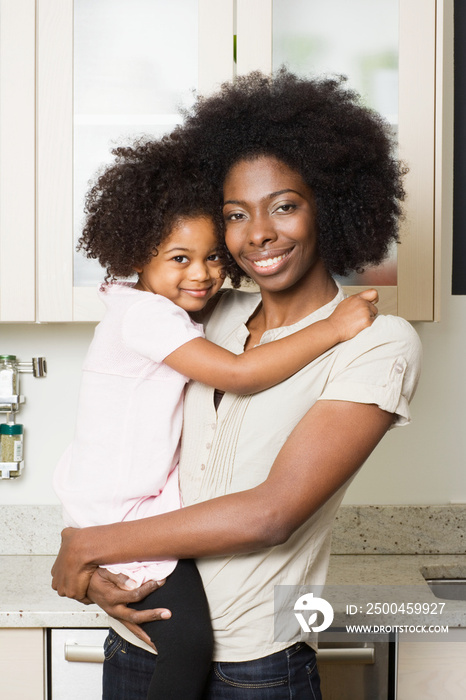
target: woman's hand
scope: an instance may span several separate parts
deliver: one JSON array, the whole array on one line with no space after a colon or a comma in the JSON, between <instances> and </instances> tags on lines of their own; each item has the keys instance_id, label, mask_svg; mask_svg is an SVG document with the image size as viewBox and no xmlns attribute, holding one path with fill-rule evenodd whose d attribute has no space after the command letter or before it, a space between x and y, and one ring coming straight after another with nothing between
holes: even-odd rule
<instances>
[{"instance_id":1,"label":"woman's hand","mask_svg":"<svg viewBox=\"0 0 466 700\"><path fill-rule=\"evenodd\" d=\"M62 541L59 553L51 571L52 575L52 587L61 596L65 596L79 601L86 604L91 602L87 595L87 591L90 580L98 565L86 562L84 555L84 551L80 541L82 530L71 528L67 528L62 531Z\"/></svg>"},{"instance_id":2,"label":"woman's hand","mask_svg":"<svg viewBox=\"0 0 466 700\"><path fill-rule=\"evenodd\" d=\"M137 588L128 588L127 583L129 579L122 574L115 575L105 569L99 568L93 574L89 584L88 593L88 600L97 604L110 616L117 619L140 639L151 646L155 651L156 649L149 637L139 625L154 620L161 620L170 618L172 613L168 610L159 608L143 610L136 610L128 607L128 603L134 603L144 599L147 595L163 585L166 581L150 581Z\"/></svg>"}]
</instances>

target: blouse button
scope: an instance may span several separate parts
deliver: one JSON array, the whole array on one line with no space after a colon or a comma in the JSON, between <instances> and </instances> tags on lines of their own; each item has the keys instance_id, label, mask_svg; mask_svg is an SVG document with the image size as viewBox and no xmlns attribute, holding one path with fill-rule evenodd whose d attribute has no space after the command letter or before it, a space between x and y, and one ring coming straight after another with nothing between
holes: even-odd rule
<instances>
[{"instance_id":1,"label":"blouse button","mask_svg":"<svg viewBox=\"0 0 466 700\"><path fill-rule=\"evenodd\" d=\"M204 470L205 468L205 464L201 464L201 470Z\"/></svg>"},{"instance_id":2,"label":"blouse button","mask_svg":"<svg viewBox=\"0 0 466 700\"><path fill-rule=\"evenodd\" d=\"M211 447L211 443L207 443L206 446L207 449L210 449Z\"/></svg>"}]
</instances>

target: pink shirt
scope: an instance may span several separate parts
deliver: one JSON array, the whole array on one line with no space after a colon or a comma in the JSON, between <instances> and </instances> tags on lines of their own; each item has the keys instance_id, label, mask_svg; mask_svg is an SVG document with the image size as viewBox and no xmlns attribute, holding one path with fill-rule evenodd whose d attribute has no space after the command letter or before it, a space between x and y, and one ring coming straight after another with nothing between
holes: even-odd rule
<instances>
[{"instance_id":1,"label":"pink shirt","mask_svg":"<svg viewBox=\"0 0 466 700\"><path fill-rule=\"evenodd\" d=\"M203 335L202 326L193 322L185 311L164 297L135 289L128 283L115 283L105 287L99 294L107 307L105 317L97 327L84 364L75 436L59 462L54 475L54 487L63 504L65 522L71 526L82 527L143 518L180 508L177 465L182 424L184 388L188 379L163 363L164 358L186 342ZM176 560L107 566L109 570L127 575L139 584L151 579L162 579L174 570Z\"/></svg>"}]
</instances>

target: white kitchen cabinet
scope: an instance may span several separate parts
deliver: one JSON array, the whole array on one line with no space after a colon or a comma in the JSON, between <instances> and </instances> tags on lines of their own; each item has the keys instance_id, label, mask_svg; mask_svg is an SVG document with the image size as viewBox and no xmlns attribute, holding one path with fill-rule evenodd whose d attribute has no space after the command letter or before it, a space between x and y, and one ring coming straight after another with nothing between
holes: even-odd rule
<instances>
[{"instance_id":1,"label":"white kitchen cabinet","mask_svg":"<svg viewBox=\"0 0 466 700\"><path fill-rule=\"evenodd\" d=\"M466 651L466 628L451 629L443 641L439 633L435 641L409 641L409 634L401 638L399 643L398 658L397 700L439 700L457 700L466 697L466 671L465 667Z\"/></svg>"},{"instance_id":2,"label":"white kitchen cabinet","mask_svg":"<svg viewBox=\"0 0 466 700\"><path fill-rule=\"evenodd\" d=\"M40 628L1 628L0 633L0 696L6 700L72 700L85 697L89 700L100 700L102 693L102 678L103 644L109 629L92 628L58 629L47 630ZM47 635L51 637L47 646Z\"/></svg>"},{"instance_id":3,"label":"white kitchen cabinet","mask_svg":"<svg viewBox=\"0 0 466 700\"><path fill-rule=\"evenodd\" d=\"M39 628L32 629L26 628L2 628L0 632L0 685L2 698L10 700L45 700L46 696L45 631Z\"/></svg>"},{"instance_id":4,"label":"white kitchen cabinet","mask_svg":"<svg viewBox=\"0 0 466 700\"><path fill-rule=\"evenodd\" d=\"M115 104L102 105L103 94L93 94L99 104L85 108L77 75L80 67L79 20L73 14L73 0L0 0L0 321L28 321L55 322L99 320L102 313L91 274L92 261L74 266L74 228L79 231L79 200L88 178L93 176L98 163L108 157L107 137L144 131L156 134L173 126L165 111L155 113L150 106L135 113L131 96L126 114ZM438 317L439 237L442 226L448 225L449 205L448 195L450 104L449 83L443 79L451 75L452 0L399 0L400 25L399 46L399 132L400 154L410 165L405 240L398 250L397 284L379 287L381 311L398 313L412 320L432 320ZM176 0L170 3L160 2L160 10L178 8L178 22L162 21L164 33L175 45L178 34L186 30L190 52L183 60L186 66L197 65L197 91L206 93L223 80L256 68L269 72L272 68L273 0ZM111 2L102 0L97 7L112 7L102 42L115 35L120 38L113 43L119 50L128 44L115 22L120 6L143 12L143 0ZM146 87L157 84L148 61L132 62L123 54L115 72L100 78L104 94L116 77L124 81L126 67L133 65L138 76L147 76ZM87 26L94 30L97 5L90 0L74 0L88 14ZM186 29L179 29L187 2L196 11L197 28L190 19ZM88 78L80 79L90 93L93 86L92 64L88 64ZM99 41L91 35L90 49L80 55L89 58ZM233 34L237 34L237 65L233 64ZM148 2L152 9L159 4L153 0ZM154 48L158 44L154 25ZM87 147L89 160L83 160ZM129 73L128 84L135 82Z\"/></svg>"},{"instance_id":5,"label":"white kitchen cabinet","mask_svg":"<svg viewBox=\"0 0 466 700\"><path fill-rule=\"evenodd\" d=\"M349 3L344 0L330 0L323 6L319 0L237 0L238 73L245 73L257 66L269 71L286 62L293 71L305 74L315 68L320 73L344 73L349 75L350 85L362 93L369 92L363 82L354 80L358 68L370 62L380 61L385 48L377 50L377 40L383 47L389 30L388 22L383 26L384 9L390 21L390 9L399 14L398 43L398 113L394 126L398 131L399 157L408 164L406 217L402 229L402 244L398 246L395 282L388 285L375 284L379 290L381 311L398 314L410 320L437 320L439 316L440 272L440 236L442 228L451 229L452 138L453 6L452 0L386 0L376 3L366 0L359 0ZM380 103L368 105L382 112L387 93L393 89L393 77L378 70ZM305 40L309 46L310 61L300 65ZM319 62L319 53L330 57ZM353 285L354 292L362 287Z\"/></svg>"},{"instance_id":6,"label":"white kitchen cabinet","mask_svg":"<svg viewBox=\"0 0 466 700\"><path fill-rule=\"evenodd\" d=\"M168 114L165 101L156 112L148 102L147 96L169 93L173 84L187 76L185 91L195 88L204 93L233 76L233 0L178 0L168 3L163 0L102 0L97 4L89 0L0 0L0 206L0 321L35 321L46 322L98 320L102 312L95 291L96 284L81 284L74 271L73 200L80 199L75 187L80 181L84 190L99 164L110 158L110 138L121 135L159 134L173 127L177 120L176 107L181 93L176 91ZM85 147L91 154L88 171L79 168ZM84 62L87 72L84 76L79 73ZM129 94L123 92L127 87L135 89ZM136 37L129 40L132 28Z\"/></svg>"}]
</instances>

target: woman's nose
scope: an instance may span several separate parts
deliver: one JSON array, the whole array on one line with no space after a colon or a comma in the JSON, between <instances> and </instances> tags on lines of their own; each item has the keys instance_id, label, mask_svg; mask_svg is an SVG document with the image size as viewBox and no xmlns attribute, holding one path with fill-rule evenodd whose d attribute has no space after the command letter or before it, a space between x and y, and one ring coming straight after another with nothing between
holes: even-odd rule
<instances>
[{"instance_id":1,"label":"woman's nose","mask_svg":"<svg viewBox=\"0 0 466 700\"><path fill-rule=\"evenodd\" d=\"M276 240L277 236L269 216L258 216L251 219L248 226L248 236L249 242L253 245L260 247L271 241Z\"/></svg>"}]
</instances>

